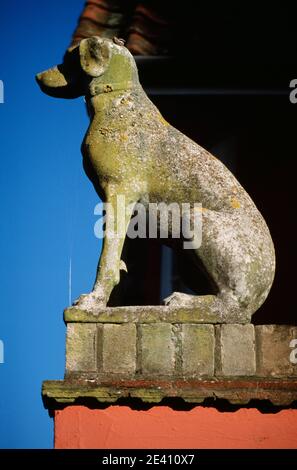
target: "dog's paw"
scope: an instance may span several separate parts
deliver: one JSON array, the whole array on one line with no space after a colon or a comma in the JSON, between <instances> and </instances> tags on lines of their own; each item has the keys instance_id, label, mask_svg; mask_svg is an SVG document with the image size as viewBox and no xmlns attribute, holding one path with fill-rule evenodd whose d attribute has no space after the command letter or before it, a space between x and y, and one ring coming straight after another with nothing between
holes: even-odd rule
<instances>
[{"instance_id":1,"label":"dog's paw","mask_svg":"<svg viewBox=\"0 0 297 470\"><path fill-rule=\"evenodd\" d=\"M102 308L106 307L106 304L105 299L93 292L92 292L88 294L83 294L77 299L73 302L73 306L88 311L94 311L99 309L97 308Z\"/></svg>"},{"instance_id":2,"label":"dog's paw","mask_svg":"<svg viewBox=\"0 0 297 470\"><path fill-rule=\"evenodd\" d=\"M163 300L163 304L167 306L177 307L190 306L191 306L196 296L191 295L179 292L173 292L172 294Z\"/></svg>"}]
</instances>

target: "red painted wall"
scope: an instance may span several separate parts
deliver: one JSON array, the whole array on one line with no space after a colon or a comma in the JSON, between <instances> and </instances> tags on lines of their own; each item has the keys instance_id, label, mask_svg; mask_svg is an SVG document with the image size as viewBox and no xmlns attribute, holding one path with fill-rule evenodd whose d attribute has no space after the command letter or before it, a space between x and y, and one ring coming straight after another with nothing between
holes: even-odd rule
<instances>
[{"instance_id":1,"label":"red painted wall","mask_svg":"<svg viewBox=\"0 0 297 470\"><path fill-rule=\"evenodd\" d=\"M107 448L111 449L122 448L200 448L208 449L215 448L297 448L297 410L282 410L273 414L261 412L253 408L248 409L244 408L234 412L220 412L216 409L198 406L189 411L176 411L166 406L155 406L148 410L144 411L133 410L126 406L110 406L106 409L96 410L81 406L69 406L62 410L55 412L55 448Z\"/></svg>"}]
</instances>

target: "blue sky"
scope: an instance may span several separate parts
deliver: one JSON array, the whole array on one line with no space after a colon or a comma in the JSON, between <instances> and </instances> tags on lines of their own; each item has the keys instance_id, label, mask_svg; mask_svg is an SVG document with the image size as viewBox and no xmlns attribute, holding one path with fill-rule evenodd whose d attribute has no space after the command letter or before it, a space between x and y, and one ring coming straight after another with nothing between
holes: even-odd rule
<instances>
[{"instance_id":1,"label":"blue sky","mask_svg":"<svg viewBox=\"0 0 297 470\"><path fill-rule=\"evenodd\" d=\"M41 395L42 380L63 379L64 367L65 329L62 315L69 298L69 263L72 258L72 299L91 289L101 246L92 231L95 222L94 207L98 199L91 184L83 172L80 145L88 123L82 98L74 100L62 100L51 98L41 93L34 79L35 74L60 62L84 4L83 0L52 0L47 2L10 0L1 4L0 29L0 78L3 82L4 103L0 105L0 148L1 154L0 193L1 214L0 257L1 296L0 339L4 346L4 363L0 363L0 448L51 448L53 444L53 424L42 404Z\"/></svg>"}]
</instances>

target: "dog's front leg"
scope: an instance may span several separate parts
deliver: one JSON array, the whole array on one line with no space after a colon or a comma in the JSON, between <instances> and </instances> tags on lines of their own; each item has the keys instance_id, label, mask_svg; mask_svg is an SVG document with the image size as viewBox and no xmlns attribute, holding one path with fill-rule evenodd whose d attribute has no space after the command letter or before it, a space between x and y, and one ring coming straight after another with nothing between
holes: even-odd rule
<instances>
[{"instance_id":1,"label":"dog's front leg","mask_svg":"<svg viewBox=\"0 0 297 470\"><path fill-rule=\"evenodd\" d=\"M106 227L104 235L102 251L98 265L95 283L92 292L81 296L75 303L79 307L91 311L96 311L98 308L106 306L113 288L118 284L120 277L120 269L124 266L121 260L121 256L127 230L136 201L136 198L124 192L119 188L106 191L105 216L105 225Z\"/></svg>"},{"instance_id":2,"label":"dog's front leg","mask_svg":"<svg viewBox=\"0 0 297 470\"><path fill-rule=\"evenodd\" d=\"M121 256L127 230L131 217L135 203L131 197L117 191L117 194L109 194L107 200L105 221L106 219L106 231L103 243L103 247L100 259L98 264L96 280L94 285L93 292L97 298L102 300L103 305L106 305L113 289L119 282L120 278L120 270L124 265L121 260Z\"/></svg>"}]
</instances>

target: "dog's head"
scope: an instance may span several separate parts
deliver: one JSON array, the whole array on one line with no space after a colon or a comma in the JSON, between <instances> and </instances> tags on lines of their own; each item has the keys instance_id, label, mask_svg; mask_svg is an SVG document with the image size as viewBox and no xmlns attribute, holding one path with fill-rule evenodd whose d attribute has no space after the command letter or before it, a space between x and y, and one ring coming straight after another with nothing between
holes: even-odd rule
<instances>
[{"instance_id":1,"label":"dog's head","mask_svg":"<svg viewBox=\"0 0 297 470\"><path fill-rule=\"evenodd\" d=\"M113 40L94 36L82 40L78 46L71 48L66 52L63 63L37 75L36 79L42 91L51 96L62 98L76 98L76 97L89 94L93 95L118 89L124 89L138 84L138 77L137 68L133 57L126 47L118 40Z\"/></svg>"}]
</instances>

